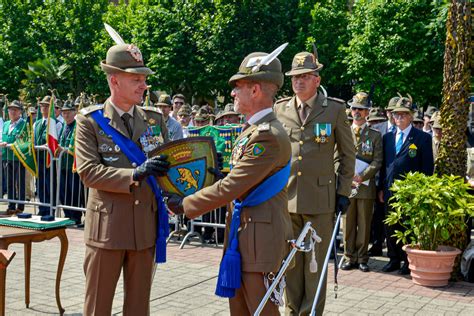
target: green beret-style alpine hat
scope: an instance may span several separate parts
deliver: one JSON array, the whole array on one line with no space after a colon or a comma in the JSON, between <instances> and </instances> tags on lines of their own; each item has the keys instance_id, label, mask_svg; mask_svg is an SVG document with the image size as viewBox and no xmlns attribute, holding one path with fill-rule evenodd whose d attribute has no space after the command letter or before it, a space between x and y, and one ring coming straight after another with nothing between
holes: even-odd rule
<instances>
[{"instance_id":1,"label":"green beret-style alpine hat","mask_svg":"<svg viewBox=\"0 0 474 316\"><path fill-rule=\"evenodd\" d=\"M41 101L38 103L41 105L48 105L49 107L51 100L51 96L47 95L48 96L43 97Z\"/></svg>"},{"instance_id":2,"label":"green beret-style alpine hat","mask_svg":"<svg viewBox=\"0 0 474 316\"><path fill-rule=\"evenodd\" d=\"M397 97L394 97L390 99L387 107L386 108L387 111L392 111L395 107L400 98L401 97L395 96Z\"/></svg>"},{"instance_id":3,"label":"green beret-style alpine hat","mask_svg":"<svg viewBox=\"0 0 474 316\"><path fill-rule=\"evenodd\" d=\"M371 108L371 109L369 113L369 117L368 115L367 120L369 122L382 121L386 121L387 119L382 109L380 108Z\"/></svg>"},{"instance_id":4,"label":"green beret-style alpine hat","mask_svg":"<svg viewBox=\"0 0 474 316\"><path fill-rule=\"evenodd\" d=\"M192 112L192 110L190 106L189 105L185 105L181 107L177 113L178 116L190 116Z\"/></svg>"},{"instance_id":5,"label":"green beret-style alpine hat","mask_svg":"<svg viewBox=\"0 0 474 316\"><path fill-rule=\"evenodd\" d=\"M170 95L166 94L161 94L158 101L156 104L158 106L167 106L171 107L172 105L171 99Z\"/></svg>"},{"instance_id":6,"label":"green beret-style alpine hat","mask_svg":"<svg viewBox=\"0 0 474 316\"><path fill-rule=\"evenodd\" d=\"M323 68L323 64L319 63L318 59L316 58L314 54L307 52L300 52L295 55L292 62L292 66L290 71L285 73L285 75L290 76L298 75L313 72L317 74Z\"/></svg>"},{"instance_id":7,"label":"green beret-style alpine hat","mask_svg":"<svg viewBox=\"0 0 474 316\"><path fill-rule=\"evenodd\" d=\"M363 92L360 92L355 95L354 95L352 99L347 102L348 104L351 108L365 109L369 109L371 108L371 104L369 104L369 96L367 93Z\"/></svg>"},{"instance_id":8,"label":"green beret-style alpine hat","mask_svg":"<svg viewBox=\"0 0 474 316\"><path fill-rule=\"evenodd\" d=\"M412 113L413 115L414 111L412 105L412 101L410 98L402 97L397 101L397 103L393 109L392 111L395 112L405 112Z\"/></svg>"},{"instance_id":9,"label":"green beret-style alpine hat","mask_svg":"<svg viewBox=\"0 0 474 316\"><path fill-rule=\"evenodd\" d=\"M15 100L11 102L7 107L8 108L16 108L22 110L23 110L23 106L22 102L18 100Z\"/></svg>"},{"instance_id":10,"label":"green beret-style alpine hat","mask_svg":"<svg viewBox=\"0 0 474 316\"><path fill-rule=\"evenodd\" d=\"M74 102L71 100L66 100L63 105L61 109L61 111L65 111L76 110L76 108Z\"/></svg>"},{"instance_id":11,"label":"green beret-style alpine hat","mask_svg":"<svg viewBox=\"0 0 474 316\"><path fill-rule=\"evenodd\" d=\"M102 69L105 73L110 74L124 72L128 73L137 74L150 75L155 73L152 70L145 66L142 55L138 47L132 44L118 44L113 46L107 51L106 60L100 63Z\"/></svg>"},{"instance_id":12,"label":"green beret-style alpine hat","mask_svg":"<svg viewBox=\"0 0 474 316\"><path fill-rule=\"evenodd\" d=\"M276 58L267 65L262 65L255 69L255 67L262 59L264 57L268 55L267 53L258 52L254 52L246 56L242 62L237 73L232 76L229 80L229 85L234 86L236 81L246 79L244 80L260 81L272 83L276 85L280 88L282 87L284 78L281 68L281 64L278 58Z\"/></svg>"}]
</instances>

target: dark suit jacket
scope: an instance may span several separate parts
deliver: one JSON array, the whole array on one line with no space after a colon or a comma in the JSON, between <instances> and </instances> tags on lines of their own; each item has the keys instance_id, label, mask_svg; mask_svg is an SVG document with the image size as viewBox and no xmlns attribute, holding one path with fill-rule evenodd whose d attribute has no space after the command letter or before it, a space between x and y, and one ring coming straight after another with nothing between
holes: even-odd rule
<instances>
[{"instance_id":1,"label":"dark suit jacket","mask_svg":"<svg viewBox=\"0 0 474 316\"><path fill-rule=\"evenodd\" d=\"M432 148L432 141L430 135L417 129L412 127L399 153L395 154L395 145L396 133L388 133L383 136L383 140L384 160L382 166L381 173L382 187L384 191L384 199L386 203L392 194L389 189L395 180L400 178L408 172L420 172L432 176L434 167Z\"/></svg>"}]
</instances>

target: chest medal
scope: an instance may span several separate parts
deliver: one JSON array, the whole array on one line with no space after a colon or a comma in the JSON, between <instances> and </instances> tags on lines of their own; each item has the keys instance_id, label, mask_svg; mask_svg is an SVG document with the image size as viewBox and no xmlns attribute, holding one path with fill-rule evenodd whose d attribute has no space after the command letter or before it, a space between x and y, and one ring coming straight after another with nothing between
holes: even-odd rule
<instances>
[{"instance_id":1,"label":"chest medal","mask_svg":"<svg viewBox=\"0 0 474 316\"><path fill-rule=\"evenodd\" d=\"M331 123L316 123L314 126L315 143L325 143L329 142L329 137L331 136L332 128Z\"/></svg>"}]
</instances>

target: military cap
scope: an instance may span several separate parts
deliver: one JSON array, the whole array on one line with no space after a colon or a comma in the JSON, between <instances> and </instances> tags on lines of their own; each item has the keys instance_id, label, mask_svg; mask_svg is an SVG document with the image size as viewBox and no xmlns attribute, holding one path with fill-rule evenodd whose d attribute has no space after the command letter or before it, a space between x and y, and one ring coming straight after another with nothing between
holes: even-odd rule
<instances>
[{"instance_id":1,"label":"military cap","mask_svg":"<svg viewBox=\"0 0 474 316\"><path fill-rule=\"evenodd\" d=\"M193 105L191 109L192 109L192 113L197 113L198 112L200 108L199 105Z\"/></svg>"},{"instance_id":2,"label":"military cap","mask_svg":"<svg viewBox=\"0 0 474 316\"><path fill-rule=\"evenodd\" d=\"M417 110L414 115L413 122L422 123L424 123L423 116L423 114L421 110Z\"/></svg>"},{"instance_id":3,"label":"military cap","mask_svg":"<svg viewBox=\"0 0 474 316\"><path fill-rule=\"evenodd\" d=\"M260 81L272 83L276 85L280 88L282 87L284 78L281 68L281 64L278 57L271 61L269 65L262 65L256 68L256 67L263 58L269 54L265 53L259 52L255 52L246 56L242 62L237 73L232 76L229 80L229 84L234 87L236 81L246 79L244 80Z\"/></svg>"},{"instance_id":4,"label":"military cap","mask_svg":"<svg viewBox=\"0 0 474 316\"><path fill-rule=\"evenodd\" d=\"M368 115L367 120L368 122L379 121L386 121L387 119L387 118L384 114L383 110L380 108L371 108L370 112L369 113L369 117Z\"/></svg>"},{"instance_id":5,"label":"military cap","mask_svg":"<svg viewBox=\"0 0 474 316\"><path fill-rule=\"evenodd\" d=\"M192 110L190 106L189 105L185 105L181 107L177 113L178 116L190 116L192 112Z\"/></svg>"},{"instance_id":6,"label":"military cap","mask_svg":"<svg viewBox=\"0 0 474 316\"><path fill-rule=\"evenodd\" d=\"M74 102L71 100L66 100L61 108L62 111L76 110L76 108Z\"/></svg>"},{"instance_id":7,"label":"military cap","mask_svg":"<svg viewBox=\"0 0 474 316\"><path fill-rule=\"evenodd\" d=\"M366 109L370 109L371 105L370 103L369 105L369 95L366 93L364 92L360 92L355 95L354 95L352 99L347 102L348 104L351 108Z\"/></svg>"},{"instance_id":8,"label":"military cap","mask_svg":"<svg viewBox=\"0 0 474 316\"><path fill-rule=\"evenodd\" d=\"M175 94L172 99L174 101L175 98L180 98L184 100L185 100L185 96L182 94Z\"/></svg>"},{"instance_id":9,"label":"military cap","mask_svg":"<svg viewBox=\"0 0 474 316\"><path fill-rule=\"evenodd\" d=\"M292 62L292 66L290 71L285 73L285 75L290 76L298 75L313 72L317 74L323 67L323 64L320 63L315 55L309 52L300 52L295 55Z\"/></svg>"},{"instance_id":10,"label":"military cap","mask_svg":"<svg viewBox=\"0 0 474 316\"><path fill-rule=\"evenodd\" d=\"M54 103L54 107L60 109L62 108L63 104L63 103L60 99L56 99Z\"/></svg>"},{"instance_id":11,"label":"military cap","mask_svg":"<svg viewBox=\"0 0 474 316\"><path fill-rule=\"evenodd\" d=\"M37 109L35 107L31 106L28 108L28 113L31 114L35 114L37 113Z\"/></svg>"},{"instance_id":12,"label":"military cap","mask_svg":"<svg viewBox=\"0 0 474 316\"><path fill-rule=\"evenodd\" d=\"M205 109L201 108L197 111L197 112L194 118L195 121L203 121L210 120L209 114L208 113Z\"/></svg>"},{"instance_id":13,"label":"military cap","mask_svg":"<svg viewBox=\"0 0 474 316\"><path fill-rule=\"evenodd\" d=\"M17 108L21 110L23 110L23 103L21 101L17 100L13 100L12 102L8 104L7 108Z\"/></svg>"},{"instance_id":14,"label":"military cap","mask_svg":"<svg viewBox=\"0 0 474 316\"><path fill-rule=\"evenodd\" d=\"M413 113L414 111L412 106L413 102L411 98L405 97L400 97L392 111L395 112L404 112Z\"/></svg>"},{"instance_id":15,"label":"military cap","mask_svg":"<svg viewBox=\"0 0 474 316\"><path fill-rule=\"evenodd\" d=\"M442 127L440 123L440 113L441 112L437 111L435 112L434 112L430 120L430 121L432 128L436 128L441 129Z\"/></svg>"},{"instance_id":16,"label":"military cap","mask_svg":"<svg viewBox=\"0 0 474 316\"><path fill-rule=\"evenodd\" d=\"M172 106L171 97L167 94L161 94L158 101L156 104L158 106L167 106L171 107Z\"/></svg>"},{"instance_id":17,"label":"military cap","mask_svg":"<svg viewBox=\"0 0 474 316\"><path fill-rule=\"evenodd\" d=\"M103 71L108 74L111 74L123 72L135 74L150 75L155 73L152 70L145 66L142 55L138 47L132 44L119 44L113 46L107 51L106 60L101 61L100 65Z\"/></svg>"},{"instance_id":18,"label":"military cap","mask_svg":"<svg viewBox=\"0 0 474 316\"><path fill-rule=\"evenodd\" d=\"M39 103L41 105L49 105L51 101L51 96L48 95L44 97L43 98Z\"/></svg>"},{"instance_id":19,"label":"military cap","mask_svg":"<svg viewBox=\"0 0 474 316\"><path fill-rule=\"evenodd\" d=\"M431 118L434 113L438 111L438 110L436 107L432 106L428 106L427 110L424 112L424 116L428 116L427 117Z\"/></svg>"},{"instance_id":20,"label":"military cap","mask_svg":"<svg viewBox=\"0 0 474 316\"><path fill-rule=\"evenodd\" d=\"M238 116L240 114L234 111L234 104L232 103L230 103L225 106L223 111L219 112L216 117L216 121L217 120L225 116L230 115L234 115Z\"/></svg>"},{"instance_id":21,"label":"military cap","mask_svg":"<svg viewBox=\"0 0 474 316\"><path fill-rule=\"evenodd\" d=\"M401 97L395 96L397 97L394 97L390 99L387 107L386 108L387 111L392 111L395 107L400 98Z\"/></svg>"}]
</instances>

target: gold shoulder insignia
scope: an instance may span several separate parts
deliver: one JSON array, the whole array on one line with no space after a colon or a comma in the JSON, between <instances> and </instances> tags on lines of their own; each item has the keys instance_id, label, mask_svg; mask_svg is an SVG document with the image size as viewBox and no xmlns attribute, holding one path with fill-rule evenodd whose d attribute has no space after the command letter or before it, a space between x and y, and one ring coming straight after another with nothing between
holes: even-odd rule
<instances>
[{"instance_id":1,"label":"gold shoulder insignia","mask_svg":"<svg viewBox=\"0 0 474 316\"><path fill-rule=\"evenodd\" d=\"M278 104L286 102L287 102L293 97L289 96L291 97L287 97L277 100L275 103L275 105Z\"/></svg>"},{"instance_id":2,"label":"gold shoulder insignia","mask_svg":"<svg viewBox=\"0 0 474 316\"><path fill-rule=\"evenodd\" d=\"M267 123L262 123L258 125L257 130L260 132L265 131L269 131L270 129L270 124L266 122Z\"/></svg>"},{"instance_id":3,"label":"gold shoulder insignia","mask_svg":"<svg viewBox=\"0 0 474 316\"><path fill-rule=\"evenodd\" d=\"M345 104L345 101L341 99L333 97L329 97L329 96L326 98L332 101L335 101L339 103Z\"/></svg>"},{"instance_id":4,"label":"gold shoulder insignia","mask_svg":"<svg viewBox=\"0 0 474 316\"><path fill-rule=\"evenodd\" d=\"M96 105L92 105L87 107L80 110L80 113L83 115L87 115L95 111L100 110L104 108L104 106L103 104L100 104Z\"/></svg>"},{"instance_id":5,"label":"gold shoulder insignia","mask_svg":"<svg viewBox=\"0 0 474 316\"><path fill-rule=\"evenodd\" d=\"M151 106L145 106L140 108L146 111L149 111L157 113L162 114L161 110L159 108Z\"/></svg>"}]
</instances>

